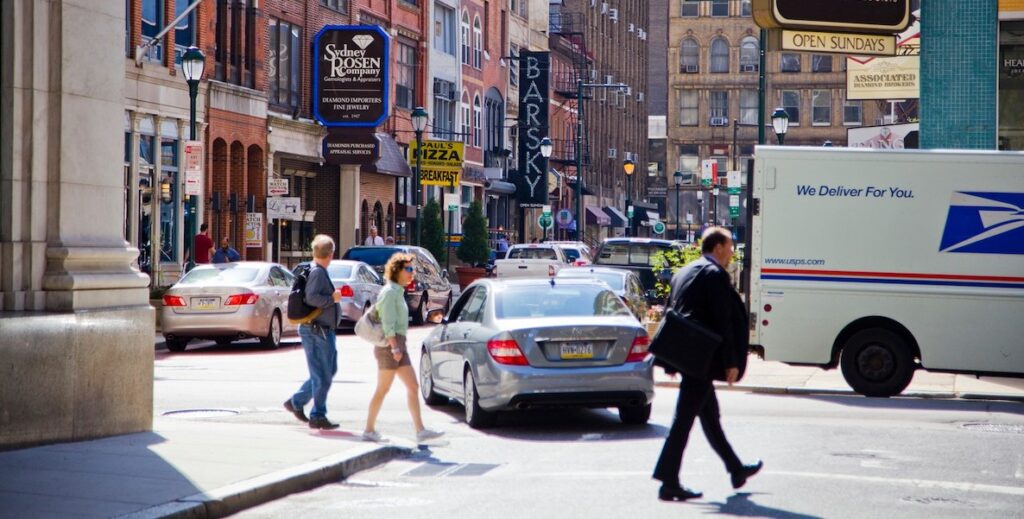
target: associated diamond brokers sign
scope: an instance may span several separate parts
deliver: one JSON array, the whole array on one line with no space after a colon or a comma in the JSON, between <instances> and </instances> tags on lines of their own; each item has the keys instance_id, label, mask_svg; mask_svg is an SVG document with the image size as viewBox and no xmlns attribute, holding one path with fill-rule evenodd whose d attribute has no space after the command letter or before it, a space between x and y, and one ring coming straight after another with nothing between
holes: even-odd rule
<instances>
[{"instance_id":1,"label":"associated diamond brokers sign","mask_svg":"<svg viewBox=\"0 0 1024 519\"><path fill-rule=\"evenodd\" d=\"M753 0L753 16L758 26L767 29L781 28L788 29L821 30L843 32L859 32L889 34L896 34L906 29L911 22L910 7L910 0Z\"/></svg>"},{"instance_id":2,"label":"associated diamond brokers sign","mask_svg":"<svg viewBox=\"0 0 1024 519\"><path fill-rule=\"evenodd\" d=\"M522 51L519 60L519 121L520 133L518 155L517 197L520 207L538 208L548 204L548 189L546 165L547 161L542 155L540 149L541 140L548 135L550 52Z\"/></svg>"},{"instance_id":3,"label":"associated diamond brokers sign","mask_svg":"<svg viewBox=\"0 0 1024 519\"><path fill-rule=\"evenodd\" d=\"M314 44L314 118L328 127L376 127L387 118L389 103L389 36L378 26L341 26L333 25L324 27L316 36Z\"/></svg>"}]
</instances>

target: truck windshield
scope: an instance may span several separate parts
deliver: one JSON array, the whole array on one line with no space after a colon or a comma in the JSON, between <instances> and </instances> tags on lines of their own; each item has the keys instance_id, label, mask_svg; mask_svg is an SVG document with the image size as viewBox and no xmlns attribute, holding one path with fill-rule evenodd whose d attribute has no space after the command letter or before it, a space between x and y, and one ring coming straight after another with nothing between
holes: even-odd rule
<instances>
[{"instance_id":1,"label":"truck windshield","mask_svg":"<svg viewBox=\"0 0 1024 519\"><path fill-rule=\"evenodd\" d=\"M657 253L670 250L669 246L655 244L637 243L607 243L601 249L595 263L602 264L627 265L636 265L653 266L652 259Z\"/></svg>"},{"instance_id":2,"label":"truck windshield","mask_svg":"<svg viewBox=\"0 0 1024 519\"><path fill-rule=\"evenodd\" d=\"M553 260L557 260L557 256L553 248L513 248L509 253L508 259L532 259Z\"/></svg>"}]
</instances>

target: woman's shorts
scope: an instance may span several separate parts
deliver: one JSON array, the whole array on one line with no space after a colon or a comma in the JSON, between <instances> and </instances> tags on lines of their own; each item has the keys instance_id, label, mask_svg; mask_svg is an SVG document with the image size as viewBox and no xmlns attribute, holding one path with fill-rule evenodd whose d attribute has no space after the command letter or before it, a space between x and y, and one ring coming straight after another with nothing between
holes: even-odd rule
<instances>
[{"instance_id":1,"label":"woman's shorts","mask_svg":"<svg viewBox=\"0 0 1024 519\"><path fill-rule=\"evenodd\" d=\"M390 347L374 347L374 354L377 361L379 370L395 370L402 366L412 366L406 346L406 337L402 335L396 335L398 342L398 346L402 353L402 357L400 361L396 361L393 355Z\"/></svg>"}]
</instances>

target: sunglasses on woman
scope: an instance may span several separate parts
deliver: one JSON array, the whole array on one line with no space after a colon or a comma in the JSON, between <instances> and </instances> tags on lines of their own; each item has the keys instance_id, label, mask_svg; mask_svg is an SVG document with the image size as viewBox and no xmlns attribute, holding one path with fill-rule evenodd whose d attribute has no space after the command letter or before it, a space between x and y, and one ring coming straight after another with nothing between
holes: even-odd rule
<instances>
[{"instance_id":1,"label":"sunglasses on woman","mask_svg":"<svg viewBox=\"0 0 1024 519\"><path fill-rule=\"evenodd\" d=\"M414 267L410 265L403 268L404 271L409 273L413 273L414 271Z\"/></svg>"}]
</instances>

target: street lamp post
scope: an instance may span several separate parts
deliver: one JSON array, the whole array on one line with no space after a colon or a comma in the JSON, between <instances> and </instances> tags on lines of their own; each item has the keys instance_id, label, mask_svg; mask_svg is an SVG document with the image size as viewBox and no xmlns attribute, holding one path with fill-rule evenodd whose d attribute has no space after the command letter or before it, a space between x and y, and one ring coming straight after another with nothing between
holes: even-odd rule
<instances>
[{"instance_id":1,"label":"street lamp post","mask_svg":"<svg viewBox=\"0 0 1024 519\"><path fill-rule=\"evenodd\" d=\"M631 236L633 234L632 221L632 216L629 209L632 204L632 183L631 179L635 168L635 164L633 160L629 159L625 159L623 163L623 171L625 172L627 183L626 203L627 221L627 236Z\"/></svg>"},{"instance_id":2,"label":"street lamp post","mask_svg":"<svg viewBox=\"0 0 1024 519\"><path fill-rule=\"evenodd\" d=\"M197 140L196 101L198 93L198 89L205 67L205 55L197 48L193 46L187 49L182 58L182 71L189 89L190 105L190 140ZM191 270L195 265L195 239L197 223L197 205L195 195L188 196L187 214L188 222L187 227L188 239L192 241L187 270Z\"/></svg>"},{"instance_id":3,"label":"street lamp post","mask_svg":"<svg viewBox=\"0 0 1024 519\"><path fill-rule=\"evenodd\" d=\"M774 110L771 116L772 125L777 137L779 145L783 145L786 133L787 133L789 122L789 117L784 108L779 107Z\"/></svg>"},{"instance_id":4,"label":"street lamp post","mask_svg":"<svg viewBox=\"0 0 1024 519\"><path fill-rule=\"evenodd\" d=\"M544 137L541 141L539 147L541 155L545 159L544 164L544 174L545 184L548 177L549 171L549 159L553 150L553 145L551 139L548 137ZM542 228L542 232L544 240L547 241L547 228ZM551 226L553 228L553 220Z\"/></svg>"},{"instance_id":5,"label":"street lamp post","mask_svg":"<svg viewBox=\"0 0 1024 519\"><path fill-rule=\"evenodd\" d=\"M411 119L415 135L417 145L416 154L416 164L413 183L413 200L416 210L416 238L415 245L420 247L422 238L421 193L421 168L423 139L422 136L427 124L429 116L424 107L416 107L411 114Z\"/></svg>"},{"instance_id":6,"label":"street lamp post","mask_svg":"<svg viewBox=\"0 0 1024 519\"><path fill-rule=\"evenodd\" d=\"M679 220L680 206L680 191L683 181L683 173L680 171L676 171L673 175L674 184L676 189L676 197L675 237L678 241L679 237L679 232L680 224Z\"/></svg>"}]
</instances>

